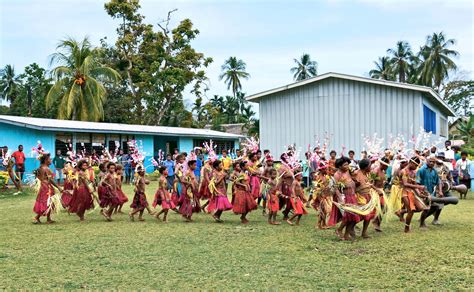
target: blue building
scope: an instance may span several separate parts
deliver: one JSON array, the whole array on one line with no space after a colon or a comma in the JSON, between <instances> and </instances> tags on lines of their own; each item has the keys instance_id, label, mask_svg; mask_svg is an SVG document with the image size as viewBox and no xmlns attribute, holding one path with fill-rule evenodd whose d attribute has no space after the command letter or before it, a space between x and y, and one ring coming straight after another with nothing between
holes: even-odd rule
<instances>
[{"instance_id":1,"label":"blue building","mask_svg":"<svg viewBox=\"0 0 474 292\"><path fill-rule=\"evenodd\" d=\"M30 173L39 166L39 162L30 150L37 145L37 141L41 141L43 148L52 154L52 158L59 149L65 156L67 149L67 145L72 144L76 152L85 148L86 153L90 153L94 150L101 150L105 144L112 153L115 149L116 145L120 145L121 149L126 152L128 148L127 142L131 140L140 141L143 146L143 151L146 157L144 162L148 172L152 171L150 159L157 156L160 149L166 153L172 153L176 148L181 152L189 152L196 147L202 147L203 142L213 140L217 147L218 154L222 149L234 149L238 148L239 139L243 137L238 135L222 132L203 129L121 124L73 121L0 115L0 147L7 146L11 152L15 151L20 144L24 146L24 152L27 157L25 165L26 173Z\"/></svg>"}]
</instances>

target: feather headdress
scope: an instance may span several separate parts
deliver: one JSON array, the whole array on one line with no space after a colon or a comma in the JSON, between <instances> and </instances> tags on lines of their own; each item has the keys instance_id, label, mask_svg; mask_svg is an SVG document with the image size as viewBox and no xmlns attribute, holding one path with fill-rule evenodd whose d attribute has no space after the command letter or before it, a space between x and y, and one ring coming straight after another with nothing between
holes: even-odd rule
<instances>
[{"instance_id":1,"label":"feather headdress","mask_svg":"<svg viewBox=\"0 0 474 292\"><path fill-rule=\"evenodd\" d=\"M251 138L246 138L246 141L242 142L241 145L243 146L244 152L244 153L248 155L250 153L256 153L259 149L259 140L253 137L249 137Z\"/></svg>"},{"instance_id":2,"label":"feather headdress","mask_svg":"<svg viewBox=\"0 0 474 292\"><path fill-rule=\"evenodd\" d=\"M378 137L378 133L375 133L371 136L363 136L364 143L364 147L367 152L368 156L369 157L376 160L381 157L382 157L384 152L384 148L383 144L384 142L384 138Z\"/></svg>"},{"instance_id":3,"label":"feather headdress","mask_svg":"<svg viewBox=\"0 0 474 292\"><path fill-rule=\"evenodd\" d=\"M214 145L212 140L211 139L209 143L205 142L203 144L204 148L206 151L208 155L208 160L213 161L217 160L217 156L214 149L218 146Z\"/></svg>"}]
</instances>

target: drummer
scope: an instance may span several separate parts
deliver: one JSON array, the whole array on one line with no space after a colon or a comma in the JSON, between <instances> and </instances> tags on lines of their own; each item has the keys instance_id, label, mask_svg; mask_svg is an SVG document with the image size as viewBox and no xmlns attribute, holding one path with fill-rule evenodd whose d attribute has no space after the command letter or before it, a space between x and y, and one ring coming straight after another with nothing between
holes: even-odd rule
<instances>
[{"instance_id":1,"label":"drummer","mask_svg":"<svg viewBox=\"0 0 474 292\"><path fill-rule=\"evenodd\" d=\"M426 191L433 197L443 197L442 184L437 172L434 168L434 166L437 160L435 156L430 156L426 161L426 163L418 170L417 175L417 183L424 185L426 187ZM436 203L432 203L430 209L422 212L420 220L420 228L427 228L425 221L427 217L434 214L434 219L432 223L434 225L440 225L439 218L442 209L444 205Z\"/></svg>"}]
</instances>

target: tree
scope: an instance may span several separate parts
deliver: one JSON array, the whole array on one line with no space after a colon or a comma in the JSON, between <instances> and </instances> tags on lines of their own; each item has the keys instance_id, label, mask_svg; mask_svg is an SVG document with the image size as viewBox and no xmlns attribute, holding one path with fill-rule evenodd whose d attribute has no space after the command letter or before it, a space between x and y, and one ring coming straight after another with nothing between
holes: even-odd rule
<instances>
[{"instance_id":1,"label":"tree","mask_svg":"<svg viewBox=\"0 0 474 292\"><path fill-rule=\"evenodd\" d=\"M85 121L98 121L104 119L104 111L103 107L106 99L106 89L102 83L107 81L116 82L120 79L119 73L113 69L98 62L98 50L93 48L87 37L79 42L70 38L61 41L56 49L60 50L52 55L50 64L60 64L52 70L52 74L56 82L49 91L46 98L46 105L49 109L56 100L60 101L58 112L58 119L69 119Z\"/></svg>"},{"instance_id":2,"label":"tree","mask_svg":"<svg viewBox=\"0 0 474 292\"><path fill-rule=\"evenodd\" d=\"M305 53L300 57L299 61L298 59L294 59L296 66L290 69L290 72L294 74L293 76L294 80L299 81L307 79L313 77L317 75L317 67L318 65L316 61L312 61L310 55Z\"/></svg>"},{"instance_id":3,"label":"tree","mask_svg":"<svg viewBox=\"0 0 474 292\"><path fill-rule=\"evenodd\" d=\"M390 61L392 68L393 72L395 72L398 76L398 81L403 83L406 82L406 77L409 70L409 65L413 56L412 52L411 47L408 42L404 41L398 41L395 49L388 49L387 52L390 56Z\"/></svg>"},{"instance_id":4,"label":"tree","mask_svg":"<svg viewBox=\"0 0 474 292\"><path fill-rule=\"evenodd\" d=\"M458 129L461 135L461 138L469 144L472 140L474 136L474 116L472 113L467 120L463 120L461 119L458 123L457 129Z\"/></svg>"},{"instance_id":5,"label":"tree","mask_svg":"<svg viewBox=\"0 0 474 292\"><path fill-rule=\"evenodd\" d=\"M4 68L0 70L0 94L1 98L6 100L10 102L13 102L18 93L18 88L20 85L19 77L15 73L14 67L8 64Z\"/></svg>"},{"instance_id":6,"label":"tree","mask_svg":"<svg viewBox=\"0 0 474 292\"><path fill-rule=\"evenodd\" d=\"M455 45L455 39L446 39L446 38L443 32L435 33L427 37L425 45L421 48L420 53L424 57L424 61L422 65L421 77L424 84L432 85L439 92L442 83L448 76L450 70L456 70L457 68L456 64L451 58L459 56L457 51L450 49L450 46Z\"/></svg>"},{"instance_id":7,"label":"tree","mask_svg":"<svg viewBox=\"0 0 474 292\"><path fill-rule=\"evenodd\" d=\"M233 95L235 98L237 93L242 89L241 79L248 79L250 76L250 74L246 72L246 63L242 60L235 57L229 57L224 63L221 67L222 72L219 76L219 80L224 80L227 86L227 90L232 89Z\"/></svg>"},{"instance_id":8,"label":"tree","mask_svg":"<svg viewBox=\"0 0 474 292\"><path fill-rule=\"evenodd\" d=\"M121 58L126 65L123 71L126 77L127 84L134 101L134 106L133 110L134 120L144 124L158 125L166 123L172 119L164 119L165 115L170 117L170 112L177 108L184 107L184 103L177 107L177 102L183 103L182 96L184 90L188 87L192 88L191 92L199 97L207 88L206 83L207 79L203 69L212 62L212 58L206 58L203 54L196 51L191 45L192 41L196 38L199 32L189 19L184 19L174 28L170 28L171 15L175 10L169 11L166 19L158 24L158 28L155 32L153 25L145 24L143 16L138 13L140 6L138 0L112 0L105 4L106 12L114 18L120 19L121 23L117 29L118 37L115 45Z\"/></svg>"},{"instance_id":9,"label":"tree","mask_svg":"<svg viewBox=\"0 0 474 292\"><path fill-rule=\"evenodd\" d=\"M451 107L454 111L460 115L464 116L468 116L473 114L474 102L474 80L465 81L461 80L459 81L454 81L450 82L445 86L444 91L444 99Z\"/></svg>"},{"instance_id":10,"label":"tree","mask_svg":"<svg viewBox=\"0 0 474 292\"><path fill-rule=\"evenodd\" d=\"M376 67L376 69L371 70L369 73L371 78L377 79L390 80L395 80L395 77L393 73L392 69L390 65L390 61L389 57L383 56L385 57L379 57L379 58L378 62L375 61L374 63Z\"/></svg>"}]
</instances>

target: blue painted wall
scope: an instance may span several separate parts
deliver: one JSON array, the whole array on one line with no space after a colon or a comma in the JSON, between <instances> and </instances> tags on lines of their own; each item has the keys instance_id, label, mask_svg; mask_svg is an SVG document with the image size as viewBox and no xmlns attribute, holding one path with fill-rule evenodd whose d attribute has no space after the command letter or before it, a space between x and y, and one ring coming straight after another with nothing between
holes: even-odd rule
<instances>
[{"instance_id":1,"label":"blue painted wall","mask_svg":"<svg viewBox=\"0 0 474 292\"><path fill-rule=\"evenodd\" d=\"M143 147L143 151L145 156L144 164L147 173L155 171L152 163L150 160L154 155L154 138L153 136L143 135L138 135L135 137L140 146L140 140L141 142Z\"/></svg>"},{"instance_id":2,"label":"blue painted wall","mask_svg":"<svg viewBox=\"0 0 474 292\"><path fill-rule=\"evenodd\" d=\"M41 141L43 148L54 156L55 138L54 132L42 131L2 123L0 125L0 146L8 146L11 154L18 149L18 145L22 144L24 147L24 151L26 158L25 166L27 174L31 174L33 170L39 167L40 163L36 158L36 154L32 153L31 149L37 146L37 141Z\"/></svg>"},{"instance_id":3,"label":"blue painted wall","mask_svg":"<svg viewBox=\"0 0 474 292\"><path fill-rule=\"evenodd\" d=\"M193 138L185 137L179 137L178 144L178 148L180 151L181 152L188 152L188 153L193 150Z\"/></svg>"}]
</instances>

